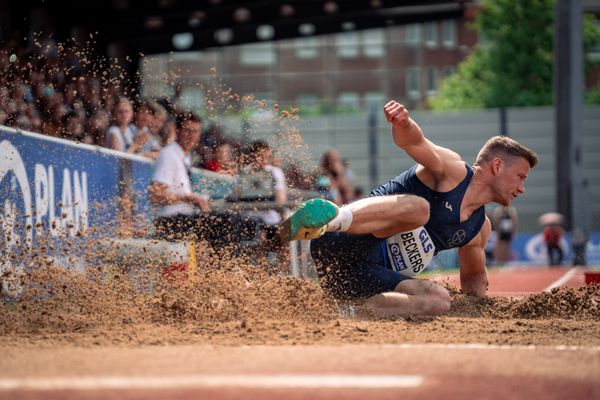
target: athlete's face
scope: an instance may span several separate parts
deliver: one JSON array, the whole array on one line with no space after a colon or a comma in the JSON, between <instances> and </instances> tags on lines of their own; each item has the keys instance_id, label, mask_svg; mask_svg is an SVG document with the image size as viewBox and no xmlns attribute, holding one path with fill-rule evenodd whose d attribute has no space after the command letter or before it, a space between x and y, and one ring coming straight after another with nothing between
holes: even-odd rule
<instances>
[{"instance_id":1,"label":"athlete's face","mask_svg":"<svg viewBox=\"0 0 600 400\"><path fill-rule=\"evenodd\" d=\"M502 205L507 206L516 198L525 192L524 186L530 170L531 168L529 162L525 159L519 157L508 162L502 161L501 162L497 171L497 187L496 189L498 198L497 202Z\"/></svg>"}]
</instances>

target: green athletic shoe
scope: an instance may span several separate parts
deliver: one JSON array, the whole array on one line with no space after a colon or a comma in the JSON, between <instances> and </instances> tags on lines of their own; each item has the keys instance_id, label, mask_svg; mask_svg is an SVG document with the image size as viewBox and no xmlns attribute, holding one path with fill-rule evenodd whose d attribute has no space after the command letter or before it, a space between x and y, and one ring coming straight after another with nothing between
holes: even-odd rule
<instances>
[{"instance_id":1,"label":"green athletic shoe","mask_svg":"<svg viewBox=\"0 0 600 400\"><path fill-rule=\"evenodd\" d=\"M288 241L299 240L304 240L315 239L323 235L326 231L327 224L337 216L339 209L335 204L327 200L319 198L306 201L288 218L281 223L281 238Z\"/></svg>"}]
</instances>

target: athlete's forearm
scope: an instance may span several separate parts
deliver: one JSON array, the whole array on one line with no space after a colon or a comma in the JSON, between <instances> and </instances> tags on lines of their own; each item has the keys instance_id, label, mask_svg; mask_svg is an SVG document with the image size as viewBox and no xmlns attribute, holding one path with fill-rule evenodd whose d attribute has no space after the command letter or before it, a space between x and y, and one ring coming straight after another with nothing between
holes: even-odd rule
<instances>
[{"instance_id":1,"label":"athlete's forearm","mask_svg":"<svg viewBox=\"0 0 600 400\"><path fill-rule=\"evenodd\" d=\"M469 295L473 295L481 297L485 296L487 292L488 284L487 274L484 270L484 272L473 274L461 274L460 281L461 279L461 288L462 292Z\"/></svg>"},{"instance_id":2,"label":"athlete's forearm","mask_svg":"<svg viewBox=\"0 0 600 400\"><path fill-rule=\"evenodd\" d=\"M392 134L394 142L397 146L404 149L407 147L417 145L424 140L424 136L422 131L420 127L411 117L406 121L398 122L394 121L392 128Z\"/></svg>"}]
</instances>

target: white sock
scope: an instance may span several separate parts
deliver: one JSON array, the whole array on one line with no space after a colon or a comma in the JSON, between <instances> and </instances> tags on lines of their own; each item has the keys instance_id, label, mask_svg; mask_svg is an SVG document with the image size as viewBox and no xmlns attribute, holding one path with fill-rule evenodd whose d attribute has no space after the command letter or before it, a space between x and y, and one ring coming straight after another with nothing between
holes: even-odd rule
<instances>
[{"instance_id":1,"label":"white sock","mask_svg":"<svg viewBox=\"0 0 600 400\"><path fill-rule=\"evenodd\" d=\"M340 231L347 231L351 225L353 219L353 215L350 209L346 207L341 207L339 210L338 215L331 221L327 224L327 232Z\"/></svg>"}]
</instances>

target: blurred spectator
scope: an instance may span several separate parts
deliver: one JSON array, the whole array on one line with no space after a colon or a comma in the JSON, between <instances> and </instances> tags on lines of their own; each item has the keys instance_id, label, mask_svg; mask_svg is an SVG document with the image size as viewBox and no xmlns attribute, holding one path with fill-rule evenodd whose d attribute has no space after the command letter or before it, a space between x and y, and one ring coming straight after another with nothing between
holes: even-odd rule
<instances>
[{"instance_id":1,"label":"blurred spectator","mask_svg":"<svg viewBox=\"0 0 600 400\"><path fill-rule=\"evenodd\" d=\"M588 240L588 235L583 229L576 227L572 233L573 260L573 265L586 265L586 247Z\"/></svg>"},{"instance_id":2,"label":"blurred spectator","mask_svg":"<svg viewBox=\"0 0 600 400\"><path fill-rule=\"evenodd\" d=\"M167 119L160 130L159 135L161 139L161 145L164 147L172 143L176 140L176 124L174 119Z\"/></svg>"},{"instance_id":3,"label":"blurred spectator","mask_svg":"<svg viewBox=\"0 0 600 400\"><path fill-rule=\"evenodd\" d=\"M161 148L160 142L160 138L154 136L151 132L149 127L154 123L154 115L153 117L154 110L150 103L144 100L137 102L136 101L134 122L129 127L133 134L135 142L135 138L141 135L145 136L146 138L139 150L139 154L152 159L156 159Z\"/></svg>"},{"instance_id":4,"label":"blurred spectator","mask_svg":"<svg viewBox=\"0 0 600 400\"><path fill-rule=\"evenodd\" d=\"M349 184L353 187L355 186L355 175L354 171L350 168L348 159L344 158L342 161L345 171L345 176Z\"/></svg>"},{"instance_id":5,"label":"blurred spectator","mask_svg":"<svg viewBox=\"0 0 600 400\"><path fill-rule=\"evenodd\" d=\"M275 209L264 211L253 212L252 215L261 218L266 225L274 225L278 223L282 220L282 215L283 211L281 208L287 201L287 187L284 174L281 168L271 165L272 152L268 143L262 140L256 140L250 144L248 159L249 161L248 166L244 172L248 173L257 172L266 172L271 176L274 193L274 201L280 208L276 210Z\"/></svg>"},{"instance_id":6,"label":"blurred spectator","mask_svg":"<svg viewBox=\"0 0 600 400\"><path fill-rule=\"evenodd\" d=\"M251 174L255 172L262 173L266 173L272 181L272 186L274 193L274 201L276 208L258 211L251 211L246 214L251 217L259 219L266 225L263 229L264 251L263 255L268 255L269 250L278 254L278 265L284 265L287 260L287 247L281 242L278 232L277 224L282 221L285 211L284 207L287 200L287 187L284 174L281 168L272 165L272 152L268 143L262 140L256 140L250 144L248 155L248 165L243 172Z\"/></svg>"},{"instance_id":7,"label":"blurred spectator","mask_svg":"<svg viewBox=\"0 0 600 400\"><path fill-rule=\"evenodd\" d=\"M217 146L208 152L208 159L203 163L202 168L212 171L230 175L234 175L238 172L235 160L233 146L229 143L224 141L216 145Z\"/></svg>"},{"instance_id":8,"label":"blurred spectator","mask_svg":"<svg viewBox=\"0 0 600 400\"><path fill-rule=\"evenodd\" d=\"M198 152L203 161L206 161L210 157L209 154L218 144L225 141L224 135L221 128L218 124L212 123L208 128L203 134L201 140L198 150Z\"/></svg>"},{"instance_id":9,"label":"blurred spectator","mask_svg":"<svg viewBox=\"0 0 600 400\"><path fill-rule=\"evenodd\" d=\"M57 137L62 136L62 123L64 116L68 113L65 105L61 103L55 103L50 107L42 125L42 133L50 136Z\"/></svg>"},{"instance_id":10,"label":"blurred spectator","mask_svg":"<svg viewBox=\"0 0 600 400\"><path fill-rule=\"evenodd\" d=\"M140 132L135 136L130 124L133 118L133 109L130 100L125 97L120 97L113 110L113 124L108 128L105 139L106 143L106 147L116 150L129 153L135 153L139 151L148 139L148 132Z\"/></svg>"},{"instance_id":11,"label":"blurred spectator","mask_svg":"<svg viewBox=\"0 0 600 400\"><path fill-rule=\"evenodd\" d=\"M556 223L552 223L547 225L544 229L543 233L544 237L544 241L546 245L548 254L549 265L552 266L561 265L563 260L563 252L562 248L560 244L564 231L561 225Z\"/></svg>"},{"instance_id":12,"label":"blurred spectator","mask_svg":"<svg viewBox=\"0 0 600 400\"><path fill-rule=\"evenodd\" d=\"M182 114L177 121L177 137L176 141L165 147L160 151L151 184L148 189L149 198L152 203L159 206L158 217L155 221L156 237L173 240L197 235L199 226L197 210L206 212L210 211L208 196L193 192L189 172L190 165L189 156L190 151L197 145L200 139L202 120L194 114Z\"/></svg>"},{"instance_id":13,"label":"blurred spectator","mask_svg":"<svg viewBox=\"0 0 600 400\"><path fill-rule=\"evenodd\" d=\"M491 220L493 229L496 233L496 237L493 256L497 265L502 265L511 260L512 242L516 234L518 224L517 213L516 209L512 206L499 206L494 209Z\"/></svg>"},{"instance_id":14,"label":"blurred spectator","mask_svg":"<svg viewBox=\"0 0 600 400\"><path fill-rule=\"evenodd\" d=\"M105 109L100 109L95 113L87 120L86 127L86 137L83 142L100 146L104 146L105 142L105 133L107 130L110 123L109 113Z\"/></svg>"},{"instance_id":15,"label":"blurred spectator","mask_svg":"<svg viewBox=\"0 0 600 400\"><path fill-rule=\"evenodd\" d=\"M152 109L152 119L148 127L152 136L158 141L161 148L175 141L176 135L176 131L174 121L170 121L170 131L167 125L169 123L167 111L156 101L150 101L149 104Z\"/></svg>"},{"instance_id":16,"label":"blurred spectator","mask_svg":"<svg viewBox=\"0 0 600 400\"><path fill-rule=\"evenodd\" d=\"M337 150L331 149L324 153L321 160L321 164L324 175L329 179L330 191L329 198L338 205L346 204L353 200L353 189L351 184L348 180L342 158Z\"/></svg>"},{"instance_id":17,"label":"blurred spectator","mask_svg":"<svg viewBox=\"0 0 600 400\"><path fill-rule=\"evenodd\" d=\"M80 142L82 142L84 138L84 127L79 117L75 111L69 111L64 115L62 123L63 129L63 136L64 138Z\"/></svg>"},{"instance_id":18,"label":"blurred spectator","mask_svg":"<svg viewBox=\"0 0 600 400\"><path fill-rule=\"evenodd\" d=\"M359 186L356 186L354 189L354 200L357 200L365 197L365 194L363 188Z\"/></svg>"}]
</instances>

